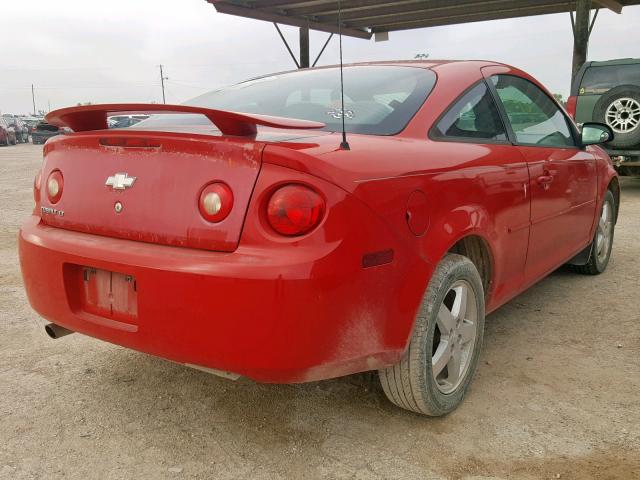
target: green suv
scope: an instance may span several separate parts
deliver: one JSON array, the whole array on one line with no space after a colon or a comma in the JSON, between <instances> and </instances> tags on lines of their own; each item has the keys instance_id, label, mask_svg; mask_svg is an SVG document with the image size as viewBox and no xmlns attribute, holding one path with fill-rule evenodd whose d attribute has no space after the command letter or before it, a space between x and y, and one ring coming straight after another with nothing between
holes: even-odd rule
<instances>
[{"instance_id":1,"label":"green suv","mask_svg":"<svg viewBox=\"0 0 640 480\"><path fill-rule=\"evenodd\" d=\"M579 124L587 122L596 122L605 123L611 127L616 137L606 145L606 150L612 158L619 173L623 175L640 175L640 59L619 59L600 62L586 62L578 72L572 84L571 95L567 103L567 109Z\"/></svg>"}]
</instances>

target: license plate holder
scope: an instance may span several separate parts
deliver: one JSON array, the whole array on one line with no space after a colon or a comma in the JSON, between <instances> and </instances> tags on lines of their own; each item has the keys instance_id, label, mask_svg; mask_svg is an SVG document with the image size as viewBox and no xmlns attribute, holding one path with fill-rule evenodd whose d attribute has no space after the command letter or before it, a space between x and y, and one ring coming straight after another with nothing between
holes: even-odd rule
<instances>
[{"instance_id":1,"label":"license plate holder","mask_svg":"<svg viewBox=\"0 0 640 480\"><path fill-rule=\"evenodd\" d=\"M82 279L83 291L81 297L82 309L89 313L116 320L130 320L137 317L137 280L131 275L88 267L82 267Z\"/></svg>"}]
</instances>

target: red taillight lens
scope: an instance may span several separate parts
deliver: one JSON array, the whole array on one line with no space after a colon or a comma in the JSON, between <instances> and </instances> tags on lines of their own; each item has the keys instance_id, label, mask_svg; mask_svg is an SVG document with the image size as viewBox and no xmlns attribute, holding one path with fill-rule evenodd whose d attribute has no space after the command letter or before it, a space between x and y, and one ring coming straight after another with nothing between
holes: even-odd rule
<instances>
[{"instance_id":1,"label":"red taillight lens","mask_svg":"<svg viewBox=\"0 0 640 480\"><path fill-rule=\"evenodd\" d=\"M575 96L570 96L567 101L566 105L566 109L567 113L569 113L570 116L575 119L577 106L577 97Z\"/></svg>"},{"instance_id":2,"label":"red taillight lens","mask_svg":"<svg viewBox=\"0 0 640 480\"><path fill-rule=\"evenodd\" d=\"M269 223L274 230L282 235L293 236L305 234L318 225L324 215L325 203L322 197L310 188L300 185L287 185L273 193L268 203L267 214Z\"/></svg>"},{"instance_id":3,"label":"red taillight lens","mask_svg":"<svg viewBox=\"0 0 640 480\"><path fill-rule=\"evenodd\" d=\"M51 172L47 180L46 186L47 196L49 201L53 204L57 203L60 199L62 195L64 183L62 174L59 170L55 170Z\"/></svg>"},{"instance_id":4,"label":"red taillight lens","mask_svg":"<svg viewBox=\"0 0 640 480\"><path fill-rule=\"evenodd\" d=\"M229 186L221 182L217 182L207 185L202 191L199 200L199 209L202 216L209 222L216 223L225 219L229 214L233 206L233 194Z\"/></svg>"},{"instance_id":5,"label":"red taillight lens","mask_svg":"<svg viewBox=\"0 0 640 480\"><path fill-rule=\"evenodd\" d=\"M37 206L40 203L41 193L40 187L41 183L41 177L42 179L41 171L39 171L35 177L34 179L33 192L34 200Z\"/></svg>"}]
</instances>

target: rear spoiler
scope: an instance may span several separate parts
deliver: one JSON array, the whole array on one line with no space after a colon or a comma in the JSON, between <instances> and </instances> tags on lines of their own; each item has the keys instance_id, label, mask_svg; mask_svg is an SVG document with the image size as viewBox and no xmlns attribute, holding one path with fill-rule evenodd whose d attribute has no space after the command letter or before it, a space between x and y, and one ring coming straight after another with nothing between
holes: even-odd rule
<instances>
[{"instance_id":1,"label":"rear spoiler","mask_svg":"<svg viewBox=\"0 0 640 480\"><path fill-rule=\"evenodd\" d=\"M60 127L68 127L76 132L108 129L107 117L116 114L124 115L141 114L200 114L206 116L224 135L243 136L254 136L257 132L257 125L286 129L316 129L323 128L326 124L319 122L255 114L218 110L192 106L180 105L152 104L98 104L63 108L48 113L45 118L48 123Z\"/></svg>"}]
</instances>

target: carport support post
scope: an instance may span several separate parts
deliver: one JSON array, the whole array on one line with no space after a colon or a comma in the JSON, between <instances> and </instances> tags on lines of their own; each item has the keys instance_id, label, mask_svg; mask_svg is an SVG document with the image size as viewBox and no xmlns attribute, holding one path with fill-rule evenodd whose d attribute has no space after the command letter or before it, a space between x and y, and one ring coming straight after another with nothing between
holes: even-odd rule
<instances>
[{"instance_id":1,"label":"carport support post","mask_svg":"<svg viewBox=\"0 0 640 480\"><path fill-rule=\"evenodd\" d=\"M574 45L572 67L572 79L573 79L582 65L586 62L589 38L589 28L590 18L591 0L576 0L576 12L575 21L573 27L574 41Z\"/></svg>"},{"instance_id":2,"label":"carport support post","mask_svg":"<svg viewBox=\"0 0 640 480\"><path fill-rule=\"evenodd\" d=\"M300 27L299 31L300 51L300 57L299 68L309 68L310 64L309 43L309 27Z\"/></svg>"}]
</instances>

